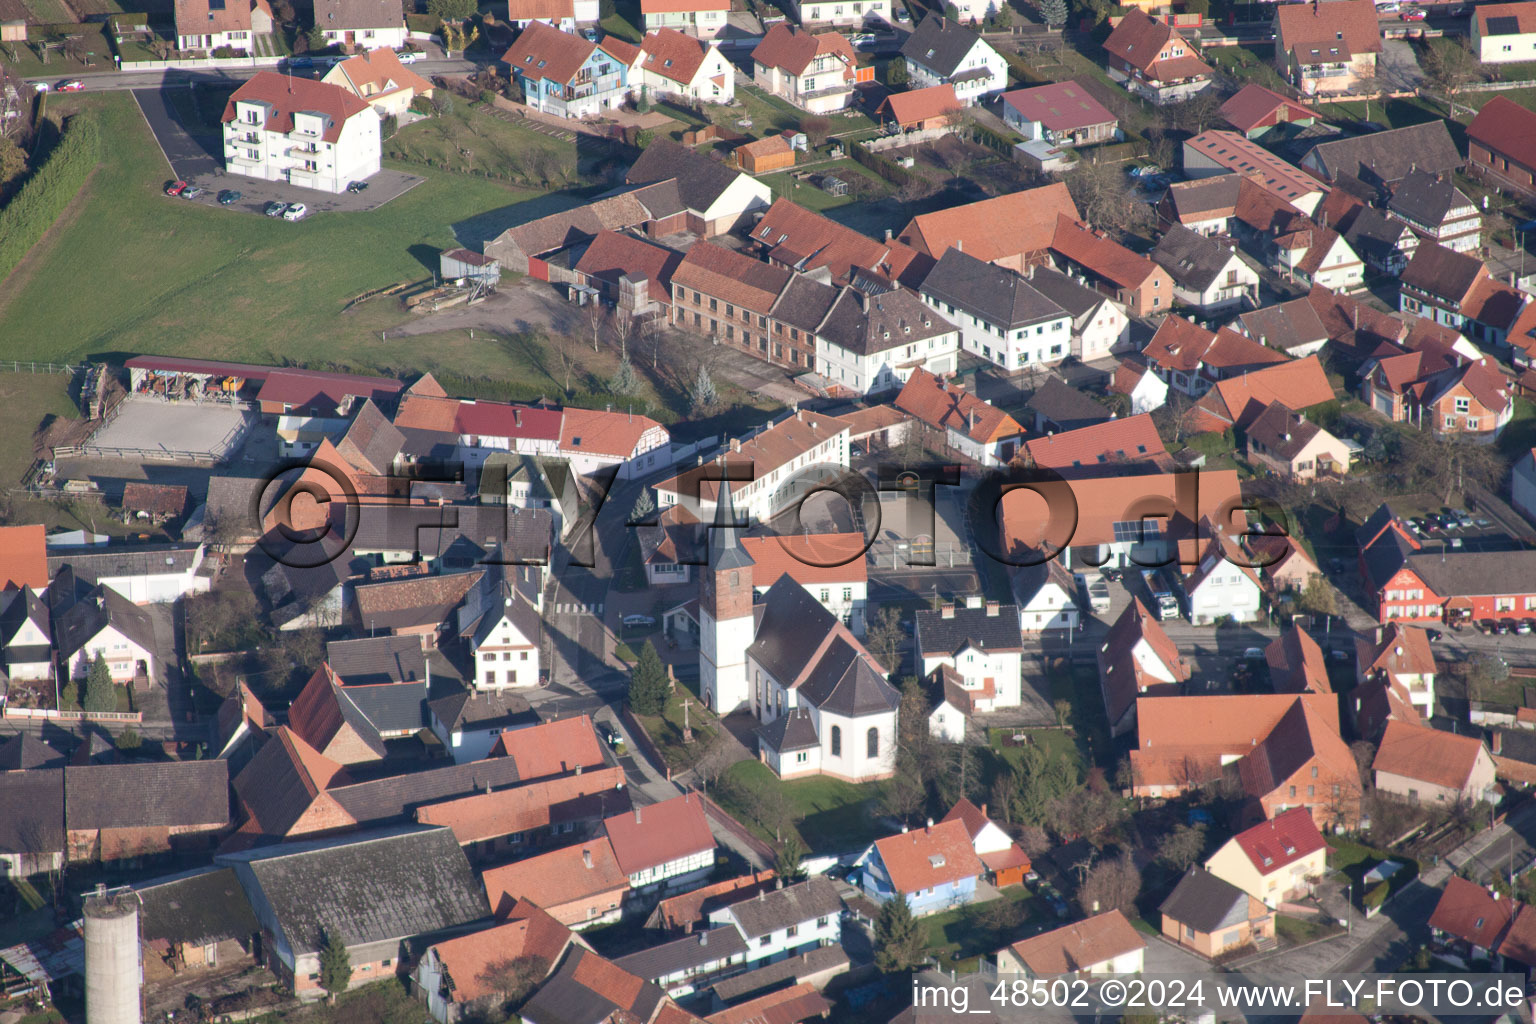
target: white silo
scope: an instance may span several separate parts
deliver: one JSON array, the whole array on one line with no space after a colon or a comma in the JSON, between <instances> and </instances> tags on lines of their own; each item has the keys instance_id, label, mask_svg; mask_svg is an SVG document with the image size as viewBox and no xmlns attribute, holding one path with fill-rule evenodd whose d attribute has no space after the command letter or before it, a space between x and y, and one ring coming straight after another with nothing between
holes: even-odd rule
<instances>
[{"instance_id":1,"label":"white silo","mask_svg":"<svg viewBox=\"0 0 1536 1024\"><path fill-rule=\"evenodd\" d=\"M85 977L86 981L86 1024L141 1024L141 991L142 975L139 932L140 897L129 889L106 891L99 887L97 891L86 896L84 903Z\"/></svg>"}]
</instances>

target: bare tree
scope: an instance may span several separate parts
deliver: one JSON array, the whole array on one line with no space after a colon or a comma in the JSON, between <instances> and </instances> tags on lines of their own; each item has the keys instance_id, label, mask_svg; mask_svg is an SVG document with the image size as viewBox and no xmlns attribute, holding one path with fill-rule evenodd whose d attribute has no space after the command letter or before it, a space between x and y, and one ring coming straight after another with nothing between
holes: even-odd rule
<instances>
[{"instance_id":1,"label":"bare tree","mask_svg":"<svg viewBox=\"0 0 1536 1024\"><path fill-rule=\"evenodd\" d=\"M1449 116L1454 118L1456 110L1455 98L1460 89L1478 75L1480 66L1478 58L1459 42L1445 36L1439 46L1430 47L1423 62L1424 73L1431 86L1444 94Z\"/></svg>"},{"instance_id":2,"label":"bare tree","mask_svg":"<svg viewBox=\"0 0 1536 1024\"><path fill-rule=\"evenodd\" d=\"M620 310L616 305L610 310L609 325L609 331L614 341L619 347L621 360L629 360L629 346L634 334L635 321L633 316L627 312Z\"/></svg>"},{"instance_id":3,"label":"bare tree","mask_svg":"<svg viewBox=\"0 0 1536 1024\"><path fill-rule=\"evenodd\" d=\"M1122 851L1117 857L1103 859L1088 869L1079 888L1078 901L1083 911L1090 915L1115 909L1131 913L1141 888L1141 876L1129 851Z\"/></svg>"},{"instance_id":4,"label":"bare tree","mask_svg":"<svg viewBox=\"0 0 1536 1024\"><path fill-rule=\"evenodd\" d=\"M571 392L571 382L573 373L577 365L577 358L574 350L575 340L571 335L561 332L553 335L546 335L549 344L554 350L562 374L564 395L569 398Z\"/></svg>"},{"instance_id":5,"label":"bare tree","mask_svg":"<svg viewBox=\"0 0 1536 1024\"><path fill-rule=\"evenodd\" d=\"M715 731L706 743L693 745L698 752L692 767L693 772L701 787L706 790L714 789L722 775L737 759L736 744L726 731L724 725L717 725Z\"/></svg>"}]
</instances>

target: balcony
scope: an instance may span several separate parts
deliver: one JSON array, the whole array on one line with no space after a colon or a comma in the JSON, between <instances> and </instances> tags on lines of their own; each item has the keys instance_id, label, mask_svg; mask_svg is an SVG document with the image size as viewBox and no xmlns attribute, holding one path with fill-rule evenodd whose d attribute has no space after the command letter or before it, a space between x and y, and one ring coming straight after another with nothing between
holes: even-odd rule
<instances>
[{"instance_id":1,"label":"balcony","mask_svg":"<svg viewBox=\"0 0 1536 1024\"><path fill-rule=\"evenodd\" d=\"M312 144L290 146L284 150L284 154L292 157L305 156L312 156L317 155L320 151L318 147Z\"/></svg>"}]
</instances>

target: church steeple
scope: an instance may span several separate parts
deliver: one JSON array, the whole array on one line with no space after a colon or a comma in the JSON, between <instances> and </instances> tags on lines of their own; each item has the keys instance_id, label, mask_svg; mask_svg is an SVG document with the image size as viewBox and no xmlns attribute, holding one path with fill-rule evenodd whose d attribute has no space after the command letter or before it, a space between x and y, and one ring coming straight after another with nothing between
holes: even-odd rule
<instances>
[{"instance_id":1,"label":"church steeple","mask_svg":"<svg viewBox=\"0 0 1536 1024\"><path fill-rule=\"evenodd\" d=\"M710 532L709 563L714 570L734 569L739 570L756 564L740 543L740 522L735 511L729 480L721 480L721 491L716 510L715 523Z\"/></svg>"}]
</instances>

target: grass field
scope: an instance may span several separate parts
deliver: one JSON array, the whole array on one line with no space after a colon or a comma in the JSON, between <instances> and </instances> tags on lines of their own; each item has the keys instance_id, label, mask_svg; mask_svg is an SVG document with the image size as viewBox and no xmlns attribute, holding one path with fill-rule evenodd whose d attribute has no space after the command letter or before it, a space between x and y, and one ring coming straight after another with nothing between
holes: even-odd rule
<instances>
[{"instance_id":1,"label":"grass field","mask_svg":"<svg viewBox=\"0 0 1536 1024\"><path fill-rule=\"evenodd\" d=\"M846 182L862 181L868 183L863 188L863 195L855 197L853 190L841 197L827 192L812 180L797 181L789 171L761 176L759 180L770 186L775 198L787 198L808 209L819 212L850 205L856 202L884 198L895 191L890 184L850 159L820 164L806 170L815 175L832 175Z\"/></svg>"},{"instance_id":2,"label":"grass field","mask_svg":"<svg viewBox=\"0 0 1536 1024\"><path fill-rule=\"evenodd\" d=\"M461 171L511 176L512 181L529 187L568 188L582 183L576 146L491 114L484 106L457 100L453 113L416 122L401 130L385 144L385 156Z\"/></svg>"},{"instance_id":3,"label":"grass field","mask_svg":"<svg viewBox=\"0 0 1536 1024\"><path fill-rule=\"evenodd\" d=\"M78 412L68 394L69 377L61 374L3 373L0 377L0 430L5 441L0 446L0 487L13 486L33 463L31 437L48 418L77 416Z\"/></svg>"},{"instance_id":4,"label":"grass field","mask_svg":"<svg viewBox=\"0 0 1536 1024\"><path fill-rule=\"evenodd\" d=\"M844 853L860 849L886 832L876 824L877 809L882 790L881 783L854 784L823 776L781 782L767 766L756 760L745 760L730 766L714 796L727 810L767 840L774 840L773 830L760 821L754 811L764 805L762 794L775 787L782 789L796 829L810 851L818 853Z\"/></svg>"}]
</instances>

